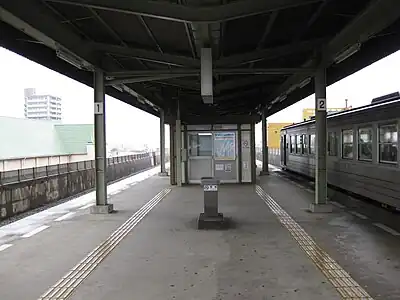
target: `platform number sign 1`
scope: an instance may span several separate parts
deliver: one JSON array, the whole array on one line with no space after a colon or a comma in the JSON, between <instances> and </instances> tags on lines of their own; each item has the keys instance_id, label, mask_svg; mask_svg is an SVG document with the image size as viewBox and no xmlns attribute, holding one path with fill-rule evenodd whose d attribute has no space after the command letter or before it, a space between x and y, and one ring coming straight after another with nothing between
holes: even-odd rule
<instances>
[{"instance_id":1,"label":"platform number sign 1","mask_svg":"<svg viewBox=\"0 0 400 300\"><path fill-rule=\"evenodd\" d=\"M317 110L320 111L326 111L326 98L318 98L317 101Z\"/></svg>"},{"instance_id":2,"label":"platform number sign 1","mask_svg":"<svg viewBox=\"0 0 400 300\"><path fill-rule=\"evenodd\" d=\"M94 105L94 114L97 115L105 113L102 111L104 111L104 107L102 102L95 102Z\"/></svg>"}]
</instances>

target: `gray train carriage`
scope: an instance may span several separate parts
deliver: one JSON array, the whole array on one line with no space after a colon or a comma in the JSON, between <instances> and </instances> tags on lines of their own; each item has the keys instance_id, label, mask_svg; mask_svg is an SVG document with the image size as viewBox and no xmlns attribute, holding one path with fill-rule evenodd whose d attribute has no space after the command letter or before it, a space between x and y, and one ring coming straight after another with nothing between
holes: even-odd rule
<instances>
[{"instance_id":1,"label":"gray train carriage","mask_svg":"<svg viewBox=\"0 0 400 300\"><path fill-rule=\"evenodd\" d=\"M327 116L327 163L328 183L332 185L390 206L400 210L400 142L398 138L400 125L400 96L398 92L374 99L370 105L350 110L332 114ZM284 127L281 132L281 168L289 170L314 178L315 174L315 153L316 149L315 126L315 119Z\"/></svg>"}]
</instances>

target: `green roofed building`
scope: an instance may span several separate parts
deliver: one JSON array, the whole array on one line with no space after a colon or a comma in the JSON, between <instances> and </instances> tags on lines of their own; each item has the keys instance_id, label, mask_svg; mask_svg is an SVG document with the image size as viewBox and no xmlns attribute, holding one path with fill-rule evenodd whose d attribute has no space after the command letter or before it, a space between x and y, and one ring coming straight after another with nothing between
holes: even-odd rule
<instances>
[{"instance_id":1,"label":"green roofed building","mask_svg":"<svg viewBox=\"0 0 400 300\"><path fill-rule=\"evenodd\" d=\"M58 122L35 120L6 117L0 117L0 171L15 170L15 169L37 167L62 163L90 160L94 159L94 126L91 124L62 124Z\"/></svg>"}]
</instances>

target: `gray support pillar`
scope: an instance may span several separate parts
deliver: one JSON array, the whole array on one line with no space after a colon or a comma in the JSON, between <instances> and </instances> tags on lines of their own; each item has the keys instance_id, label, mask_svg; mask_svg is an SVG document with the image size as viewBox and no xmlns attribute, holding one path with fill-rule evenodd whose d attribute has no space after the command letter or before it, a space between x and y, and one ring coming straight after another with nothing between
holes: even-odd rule
<instances>
[{"instance_id":1,"label":"gray support pillar","mask_svg":"<svg viewBox=\"0 0 400 300\"><path fill-rule=\"evenodd\" d=\"M242 144L242 135L241 124L238 124L238 138L237 136L238 144L238 167L239 165L238 172L238 182L241 183L242 183L242 172L243 166L242 149L243 145Z\"/></svg>"},{"instance_id":2,"label":"gray support pillar","mask_svg":"<svg viewBox=\"0 0 400 300\"><path fill-rule=\"evenodd\" d=\"M178 186L182 186L182 160L181 156L182 152L182 134L181 130L180 109L179 100L178 98L177 105L177 112L176 127L175 125L176 131L176 137L175 135L176 141L176 176L177 184Z\"/></svg>"},{"instance_id":3,"label":"gray support pillar","mask_svg":"<svg viewBox=\"0 0 400 300\"><path fill-rule=\"evenodd\" d=\"M251 183L255 184L256 183L257 173L256 155L256 151L255 134L255 125L253 122L251 125L250 144L251 149L250 150L250 156L252 168L251 169Z\"/></svg>"},{"instance_id":4,"label":"gray support pillar","mask_svg":"<svg viewBox=\"0 0 400 300\"><path fill-rule=\"evenodd\" d=\"M172 185L176 185L176 158L175 131L175 125L171 124L170 125L170 184Z\"/></svg>"},{"instance_id":5,"label":"gray support pillar","mask_svg":"<svg viewBox=\"0 0 400 300\"><path fill-rule=\"evenodd\" d=\"M328 204L327 197L327 170L326 166L327 144L327 112L326 89L326 72L325 68L319 68L316 73L315 78L315 113L316 141L315 162L316 160L315 181L315 201L311 204L310 209L313 212L332 212L332 207Z\"/></svg>"},{"instance_id":6,"label":"gray support pillar","mask_svg":"<svg viewBox=\"0 0 400 300\"><path fill-rule=\"evenodd\" d=\"M268 167L269 163L268 158L268 154L267 135L267 122L266 118L265 109L263 109L262 114L262 170L260 175L268 175L269 173Z\"/></svg>"},{"instance_id":7,"label":"gray support pillar","mask_svg":"<svg viewBox=\"0 0 400 300\"><path fill-rule=\"evenodd\" d=\"M113 211L113 205L107 203L107 191L106 170L107 166L106 147L105 120L105 103L104 80L104 74L102 70L96 69L94 73L94 116L95 138L95 148L96 194L96 205L91 207L91 213L100 214L105 214Z\"/></svg>"},{"instance_id":8,"label":"gray support pillar","mask_svg":"<svg viewBox=\"0 0 400 300\"><path fill-rule=\"evenodd\" d=\"M178 186L182 186L182 167L181 148L181 135L182 137L181 128L181 121L182 120L178 119L176 121L176 137L175 135L176 141L176 181Z\"/></svg>"},{"instance_id":9,"label":"gray support pillar","mask_svg":"<svg viewBox=\"0 0 400 300\"><path fill-rule=\"evenodd\" d=\"M158 175L162 176L166 176L168 175L166 171L165 164L165 115L164 110L161 109L160 112L160 174Z\"/></svg>"}]
</instances>

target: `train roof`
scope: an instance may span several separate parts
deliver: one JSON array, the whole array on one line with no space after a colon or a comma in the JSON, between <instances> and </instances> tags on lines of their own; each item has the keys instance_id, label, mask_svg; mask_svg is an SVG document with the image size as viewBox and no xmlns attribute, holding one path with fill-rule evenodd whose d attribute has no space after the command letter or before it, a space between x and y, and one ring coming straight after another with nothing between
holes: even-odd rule
<instances>
[{"instance_id":1,"label":"train roof","mask_svg":"<svg viewBox=\"0 0 400 300\"><path fill-rule=\"evenodd\" d=\"M361 112L365 112L384 106L388 106L392 104L400 102L400 94L398 93L392 93L394 94L389 94L391 97L385 100L382 100L378 102L374 101L370 104L369 104L355 108L343 111L337 112L327 115L327 119L330 119L340 117L346 115L349 117L354 114ZM285 126L282 130L293 128L304 125L309 124L315 123L315 119L311 119L313 120L309 120L298 123L295 123L291 125ZM386 96L382 96L381 98L385 97ZM377 99L379 98L373 98L375 99L373 100Z\"/></svg>"}]
</instances>

